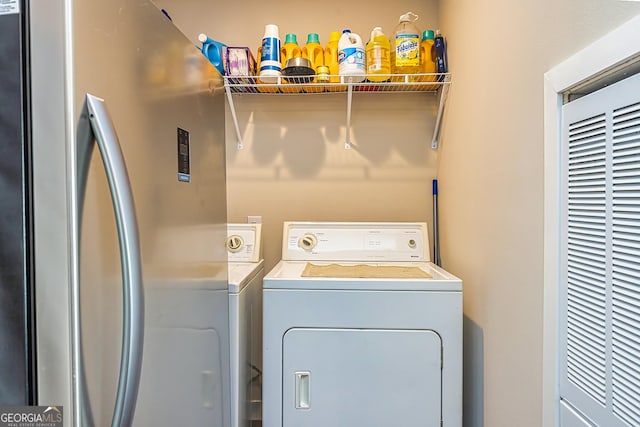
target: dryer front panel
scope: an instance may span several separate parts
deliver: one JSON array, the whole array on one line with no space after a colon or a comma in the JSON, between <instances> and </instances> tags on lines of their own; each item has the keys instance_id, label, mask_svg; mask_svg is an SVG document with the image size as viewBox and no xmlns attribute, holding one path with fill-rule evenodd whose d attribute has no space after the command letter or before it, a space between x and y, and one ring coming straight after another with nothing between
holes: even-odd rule
<instances>
[{"instance_id":1,"label":"dryer front panel","mask_svg":"<svg viewBox=\"0 0 640 427\"><path fill-rule=\"evenodd\" d=\"M429 330L292 328L283 336L283 398L282 402L283 426L312 427L343 427L364 426L371 427L412 426L439 427L441 419L442 364L442 342L438 334Z\"/></svg>"}]
</instances>

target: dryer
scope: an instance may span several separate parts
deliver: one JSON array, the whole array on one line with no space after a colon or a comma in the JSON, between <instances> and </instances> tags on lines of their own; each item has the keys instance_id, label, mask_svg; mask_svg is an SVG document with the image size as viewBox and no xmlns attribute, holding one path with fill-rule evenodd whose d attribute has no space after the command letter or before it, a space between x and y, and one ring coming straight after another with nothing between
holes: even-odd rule
<instances>
[{"instance_id":1,"label":"dryer","mask_svg":"<svg viewBox=\"0 0 640 427\"><path fill-rule=\"evenodd\" d=\"M231 427L249 427L252 420L260 418L262 359L262 283L264 275L264 262L262 258L261 231L261 224L227 224L227 233L226 246L228 257L229 328L230 346L231 388Z\"/></svg>"},{"instance_id":2,"label":"dryer","mask_svg":"<svg viewBox=\"0 0 640 427\"><path fill-rule=\"evenodd\" d=\"M386 427L391 426L460 427L462 423L462 281L429 261L429 248L426 223L370 223L286 222L283 231L282 259L265 277L263 283L263 427Z\"/></svg>"}]
</instances>

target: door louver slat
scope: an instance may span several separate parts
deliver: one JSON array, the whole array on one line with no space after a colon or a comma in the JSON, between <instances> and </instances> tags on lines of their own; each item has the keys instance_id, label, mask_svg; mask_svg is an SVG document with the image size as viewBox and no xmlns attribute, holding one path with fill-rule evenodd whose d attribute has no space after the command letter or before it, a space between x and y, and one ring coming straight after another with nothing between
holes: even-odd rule
<instances>
[{"instance_id":1,"label":"door louver slat","mask_svg":"<svg viewBox=\"0 0 640 427\"><path fill-rule=\"evenodd\" d=\"M612 353L612 396L613 412L627 423L634 425L640 424L640 377L638 370L640 334L640 244L640 166L640 103L617 110L613 112L612 139L613 152L612 157L612 209L613 213L612 224Z\"/></svg>"},{"instance_id":2,"label":"door louver slat","mask_svg":"<svg viewBox=\"0 0 640 427\"><path fill-rule=\"evenodd\" d=\"M561 346L562 356L560 396L596 425L602 427L640 426L640 73L563 105L562 223L561 312Z\"/></svg>"}]
</instances>

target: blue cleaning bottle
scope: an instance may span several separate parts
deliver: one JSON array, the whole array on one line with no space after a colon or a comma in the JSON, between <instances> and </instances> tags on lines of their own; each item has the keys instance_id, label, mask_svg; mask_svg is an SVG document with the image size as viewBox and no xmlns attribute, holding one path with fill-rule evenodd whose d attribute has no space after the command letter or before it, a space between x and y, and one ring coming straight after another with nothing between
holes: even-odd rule
<instances>
[{"instance_id":1,"label":"blue cleaning bottle","mask_svg":"<svg viewBox=\"0 0 640 427\"><path fill-rule=\"evenodd\" d=\"M202 45L201 51L204 55L218 71L221 75L225 76L226 49L226 45L210 38L205 34L200 34L198 38Z\"/></svg>"},{"instance_id":2,"label":"blue cleaning bottle","mask_svg":"<svg viewBox=\"0 0 640 427\"><path fill-rule=\"evenodd\" d=\"M434 49L435 53L436 73L447 73L448 71L447 55L446 48L446 42L444 38L441 34L439 30L436 30L433 49ZM440 81L444 80L444 76L439 76L438 80Z\"/></svg>"}]
</instances>

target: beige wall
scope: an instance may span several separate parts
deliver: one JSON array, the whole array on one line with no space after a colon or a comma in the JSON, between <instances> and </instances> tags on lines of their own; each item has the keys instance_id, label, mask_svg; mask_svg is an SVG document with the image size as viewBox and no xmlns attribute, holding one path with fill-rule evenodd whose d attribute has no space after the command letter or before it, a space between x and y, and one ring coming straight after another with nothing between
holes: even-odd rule
<instances>
[{"instance_id":1,"label":"beige wall","mask_svg":"<svg viewBox=\"0 0 640 427\"><path fill-rule=\"evenodd\" d=\"M236 136L232 126L227 126L227 140L229 221L246 222L246 215L262 215L264 224L264 255L267 268L271 268L280 257L282 222L286 220L319 221L431 221L431 180L435 177L437 153L430 148L433 119L427 112L435 108L434 96L414 96L404 97L390 94L354 96L352 139L353 149L345 149L346 94L334 94L311 97L302 95L299 100L288 97L246 97L235 100L245 144L244 150L236 150Z\"/></svg>"},{"instance_id":2,"label":"beige wall","mask_svg":"<svg viewBox=\"0 0 640 427\"><path fill-rule=\"evenodd\" d=\"M542 426L543 219L543 72L640 11L638 3L611 0L469 1L462 0L381 2L377 8L363 9L363 2L323 2L314 7L297 2L280 0L274 4L241 0L225 11L210 7L209 0L198 0L197 13L179 11L180 2L158 2L171 10L175 21L193 41L200 31L230 44L257 46L266 23L279 23L281 34L295 32L302 43L308 31L318 32L324 45L330 31L347 27L367 38L370 28L380 24L389 35L401 13L411 10L421 15L418 27L441 27L449 42L449 56L453 82L444 125L443 146L436 153L429 148L433 118L428 115L434 104L430 97L371 97L355 99L352 135L359 148L343 150L346 98L334 95L326 97L235 98L246 148L237 152L234 127L227 118L228 194L229 221L245 221L247 215L263 215L267 269L279 258L282 220L431 220L431 179L437 176L440 182L441 243L444 267L464 279L465 321L465 426L508 427Z\"/></svg>"},{"instance_id":3,"label":"beige wall","mask_svg":"<svg viewBox=\"0 0 640 427\"><path fill-rule=\"evenodd\" d=\"M248 215L261 215L263 219L264 256L266 269L272 268L280 257L282 222L286 220L399 221L432 221L431 180L436 177L438 152L430 149L436 104L436 95L412 94L405 97L388 94L356 94L353 101L351 137L355 148L345 151L347 98L345 94L316 96L281 97L255 96L234 97L244 144L244 150L236 150L237 136L227 107L227 142L228 216L230 222L246 222ZM393 2L376 2L376 7L364 8L361 2L324 2L309 4L288 0L268 3L251 0L236 0L230 8L212 7L210 0L194 0L187 6L182 2L161 0L156 3L168 11L177 25L194 41L200 31L229 45L249 46L255 53L268 23L278 24L281 38L287 33L295 33L302 48L308 32L318 32L322 46L326 45L330 32L348 28L360 34L365 44L373 26L382 26L386 35L392 34L401 14L412 11L419 15L418 28L438 28L439 0L405 0L399 5Z\"/></svg>"},{"instance_id":4,"label":"beige wall","mask_svg":"<svg viewBox=\"0 0 640 427\"><path fill-rule=\"evenodd\" d=\"M446 0L441 3L442 27L449 39L450 66L454 81L445 123L444 144L440 151L438 175L441 187L441 212L442 256L445 267L463 278L465 305L465 426L542 426L542 388L543 250L543 72L639 12L640 5L621 1L572 0L532 2Z\"/></svg>"}]
</instances>

